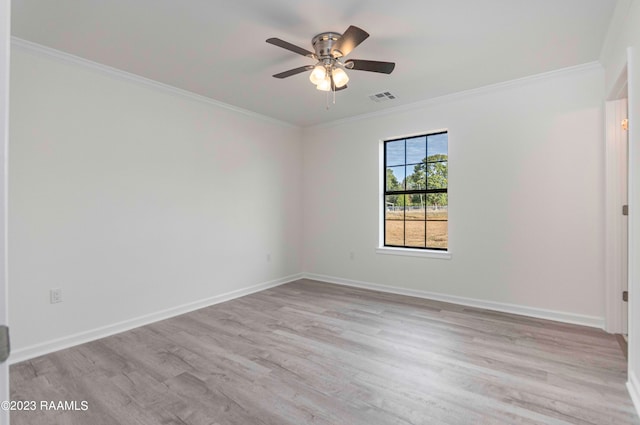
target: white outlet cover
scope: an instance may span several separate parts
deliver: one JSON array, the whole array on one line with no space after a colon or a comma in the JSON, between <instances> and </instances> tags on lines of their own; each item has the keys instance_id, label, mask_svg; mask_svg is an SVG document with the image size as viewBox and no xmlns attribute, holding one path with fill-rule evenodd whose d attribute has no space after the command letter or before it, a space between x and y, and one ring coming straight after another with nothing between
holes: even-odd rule
<instances>
[{"instance_id":1,"label":"white outlet cover","mask_svg":"<svg viewBox=\"0 0 640 425\"><path fill-rule=\"evenodd\" d=\"M50 290L50 302L51 304L58 303L62 302L62 289L58 288L55 288Z\"/></svg>"}]
</instances>

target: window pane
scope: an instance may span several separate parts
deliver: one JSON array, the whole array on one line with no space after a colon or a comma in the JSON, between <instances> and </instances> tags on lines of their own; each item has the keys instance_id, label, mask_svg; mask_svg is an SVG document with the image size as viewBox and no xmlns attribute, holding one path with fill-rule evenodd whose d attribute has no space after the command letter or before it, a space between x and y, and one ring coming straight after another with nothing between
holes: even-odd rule
<instances>
[{"instance_id":1,"label":"window pane","mask_svg":"<svg viewBox=\"0 0 640 425\"><path fill-rule=\"evenodd\" d=\"M425 221L405 221L405 245L412 247L425 247Z\"/></svg>"},{"instance_id":2,"label":"window pane","mask_svg":"<svg viewBox=\"0 0 640 425\"><path fill-rule=\"evenodd\" d=\"M448 197L447 193L430 193L426 195L427 218L428 220L432 219L430 215L430 212L437 209L442 207L446 207L448 203Z\"/></svg>"},{"instance_id":3,"label":"window pane","mask_svg":"<svg viewBox=\"0 0 640 425\"><path fill-rule=\"evenodd\" d=\"M407 165L406 170L407 172L406 185L407 190L418 189L424 189L426 186L426 182L425 163L413 165Z\"/></svg>"},{"instance_id":4,"label":"window pane","mask_svg":"<svg viewBox=\"0 0 640 425\"><path fill-rule=\"evenodd\" d=\"M431 135L427 136L428 145L427 152L428 156L431 157L435 155L448 155L448 133L444 133L440 134Z\"/></svg>"},{"instance_id":5,"label":"window pane","mask_svg":"<svg viewBox=\"0 0 640 425\"><path fill-rule=\"evenodd\" d=\"M405 202L405 195L387 195L385 198L385 220L404 220L405 214L404 208Z\"/></svg>"},{"instance_id":6,"label":"window pane","mask_svg":"<svg viewBox=\"0 0 640 425\"><path fill-rule=\"evenodd\" d=\"M397 141L389 142L385 143L386 153L386 162L385 166L389 166L400 165L405 164L405 140L399 140Z\"/></svg>"},{"instance_id":7,"label":"window pane","mask_svg":"<svg viewBox=\"0 0 640 425\"><path fill-rule=\"evenodd\" d=\"M385 245L389 245L404 246L404 228L405 222L397 220L385 220Z\"/></svg>"},{"instance_id":8,"label":"window pane","mask_svg":"<svg viewBox=\"0 0 640 425\"><path fill-rule=\"evenodd\" d=\"M435 248L446 249L448 245L448 221L427 221L427 248Z\"/></svg>"},{"instance_id":9,"label":"window pane","mask_svg":"<svg viewBox=\"0 0 640 425\"><path fill-rule=\"evenodd\" d=\"M428 163L427 166L427 188L430 189L448 188L448 164L447 160L442 162Z\"/></svg>"},{"instance_id":10,"label":"window pane","mask_svg":"<svg viewBox=\"0 0 640 425\"><path fill-rule=\"evenodd\" d=\"M430 204L427 208L427 247L446 249L448 246L448 198L447 194L432 194L432 196L437 196L437 202Z\"/></svg>"},{"instance_id":11,"label":"window pane","mask_svg":"<svg viewBox=\"0 0 640 425\"><path fill-rule=\"evenodd\" d=\"M405 207L406 198L405 195L389 195L385 197L385 245L393 245L404 246L404 229Z\"/></svg>"},{"instance_id":12,"label":"window pane","mask_svg":"<svg viewBox=\"0 0 640 425\"><path fill-rule=\"evenodd\" d=\"M405 214L406 220L426 220L425 199L425 194L417 194L415 195L406 195L407 203L406 210Z\"/></svg>"},{"instance_id":13,"label":"window pane","mask_svg":"<svg viewBox=\"0 0 640 425\"><path fill-rule=\"evenodd\" d=\"M388 167L386 170L386 191L393 191L404 190L405 172L405 166L400 166L398 167Z\"/></svg>"},{"instance_id":14,"label":"window pane","mask_svg":"<svg viewBox=\"0 0 640 425\"><path fill-rule=\"evenodd\" d=\"M427 155L426 146L426 137L422 136L417 138L407 139L406 144L406 164L414 164L421 163Z\"/></svg>"},{"instance_id":15,"label":"window pane","mask_svg":"<svg viewBox=\"0 0 640 425\"><path fill-rule=\"evenodd\" d=\"M444 221L448 220L448 196L445 192L440 194L431 194L427 195L433 197L427 207L426 212L427 216L427 220L437 220Z\"/></svg>"}]
</instances>

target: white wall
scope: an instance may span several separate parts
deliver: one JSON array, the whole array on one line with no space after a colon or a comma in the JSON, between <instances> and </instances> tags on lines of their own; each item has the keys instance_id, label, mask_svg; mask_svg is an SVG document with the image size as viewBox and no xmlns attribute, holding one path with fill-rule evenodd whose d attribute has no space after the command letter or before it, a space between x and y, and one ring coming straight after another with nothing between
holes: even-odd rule
<instances>
[{"instance_id":1,"label":"white wall","mask_svg":"<svg viewBox=\"0 0 640 425\"><path fill-rule=\"evenodd\" d=\"M33 353L43 343L46 349L56 348L52 342L73 343L76 335L248 287L301 273L301 162L300 129L203 102L16 46L12 55L9 210L10 312L14 350ZM49 288L62 288L64 302L53 305L49 303Z\"/></svg>"},{"instance_id":2,"label":"white wall","mask_svg":"<svg viewBox=\"0 0 640 425\"><path fill-rule=\"evenodd\" d=\"M7 158L9 115L9 83L10 61L10 26L11 4L9 0L0 0L0 324L9 326L8 317L7 263L7 225ZM0 365L0 401L9 399L9 374L8 361ZM0 409L0 423L9 425L9 411Z\"/></svg>"},{"instance_id":3,"label":"white wall","mask_svg":"<svg viewBox=\"0 0 640 425\"><path fill-rule=\"evenodd\" d=\"M629 365L628 369L629 381L629 387L636 409L640 415L640 256L640 119L640 32L636 31L632 40L629 62L629 114L630 120L629 147L629 171L629 207L630 211L629 222L629 314ZM640 25L640 6L637 2L634 14L636 25Z\"/></svg>"},{"instance_id":4,"label":"white wall","mask_svg":"<svg viewBox=\"0 0 640 425\"><path fill-rule=\"evenodd\" d=\"M616 90L616 83L624 69L628 65L626 74L628 81L629 147L629 364L628 371L629 381L628 386L637 410L640 412L640 263L639 259L640 249L640 60L640 2L636 0L622 0L616 10L619 20L613 22L601 58L606 71L606 86L607 94Z\"/></svg>"},{"instance_id":5,"label":"white wall","mask_svg":"<svg viewBox=\"0 0 640 425\"><path fill-rule=\"evenodd\" d=\"M592 64L573 70L448 98L408 110L308 129L304 133L304 225L305 271L315 275L491 302L506 305L559 312L575 321L603 326L603 187L603 72L599 65ZM439 129L449 129L449 203L451 260L404 257L377 254L379 193L379 140ZM355 251L355 260L348 259L350 250Z\"/></svg>"}]
</instances>

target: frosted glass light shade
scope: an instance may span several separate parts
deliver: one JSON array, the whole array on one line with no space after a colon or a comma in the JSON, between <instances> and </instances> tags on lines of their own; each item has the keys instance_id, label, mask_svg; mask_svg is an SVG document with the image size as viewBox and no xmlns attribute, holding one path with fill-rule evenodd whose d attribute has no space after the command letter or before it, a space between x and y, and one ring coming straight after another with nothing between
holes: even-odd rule
<instances>
[{"instance_id":1,"label":"frosted glass light shade","mask_svg":"<svg viewBox=\"0 0 640 425\"><path fill-rule=\"evenodd\" d=\"M344 70L340 68L334 68L332 72L333 79L334 83L337 88L340 88L346 85L349 80L348 76Z\"/></svg>"},{"instance_id":2,"label":"frosted glass light shade","mask_svg":"<svg viewBox=\"0 0 640 425\"><path fill-rule=\"evenodd\" d=\"M327 75L324 79L317 84L317 89L323 91L330 91L331 89L331 80Z\"/></svg>"},{"instance_id":3,"label":"frosted glass light shade","mask_svg":"<svg viewBox=\"0 0 640 425\"><path fill-rule=\"evenodd\" d=\"M309 78L311 82L315 85L317 85L325 79L327 75L325 67L322 65L317 65L313 70L310 75Z\"/></svg>"}]
</instances>

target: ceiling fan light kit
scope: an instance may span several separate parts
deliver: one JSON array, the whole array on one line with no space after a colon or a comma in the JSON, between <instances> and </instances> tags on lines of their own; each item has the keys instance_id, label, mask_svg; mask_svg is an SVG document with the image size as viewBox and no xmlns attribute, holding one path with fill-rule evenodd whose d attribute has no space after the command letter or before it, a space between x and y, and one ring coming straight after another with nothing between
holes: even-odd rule
<instances>
[{"instance_id":1,"label":"ceiling fan light kit","mask_svg":"<svg viewBox=\"0 0 640 425\"><path fill-rule=\"evenodd\" d=\"M344 86L348 83L349 79L348 75L346 73L343 69L339 68L333 68L332 73L332 78L334 83L337 88L340 88Z\"/></svg>"},{"instance_id":2,"label":"ceiling fan light kit","mask_svg":"<svg viewBox=\"0 0 640 425\"><path fill-rule=\"evenodd\" d=\"M327 73L325 68L323 64L319 64L314 67L314 68L309 77L310 80L312 84L317 85L324 81L327 76Z\"/></svg>"},{"instance_id":3,"label":"ceiling fan light kit","mask_svg":"<svg viewBox=\"0 0 640 425\"><path fill-rule=\"evenodd\" d=\"M316 60L317 64L304 66L286 71L272 76L281 79L310 70L309 80L315 85L318 90L327 92L331 91L335 92L341 90L346 89L349 77L344 69L390 74L395 67L395 63L353 59L344 62L341 60L369 36L367 32L355 26L351 26L342 34L331 32L326 32L316 35L312 40L313 52L307 50L277 38L268 38L266 42Z\"/></svg>"},{"instance_id":4,"label":"ceiling fan light kit","mask_svg":"<svg viewBox=\"0 0 640 425\"><path fill-rule=\"evenodd\" d=\"M327 92L331 90L332 87L330 78L327 76L326 78L319 82L316 86L316 87L318 90Z\"/></svg>"}]
</instances>

